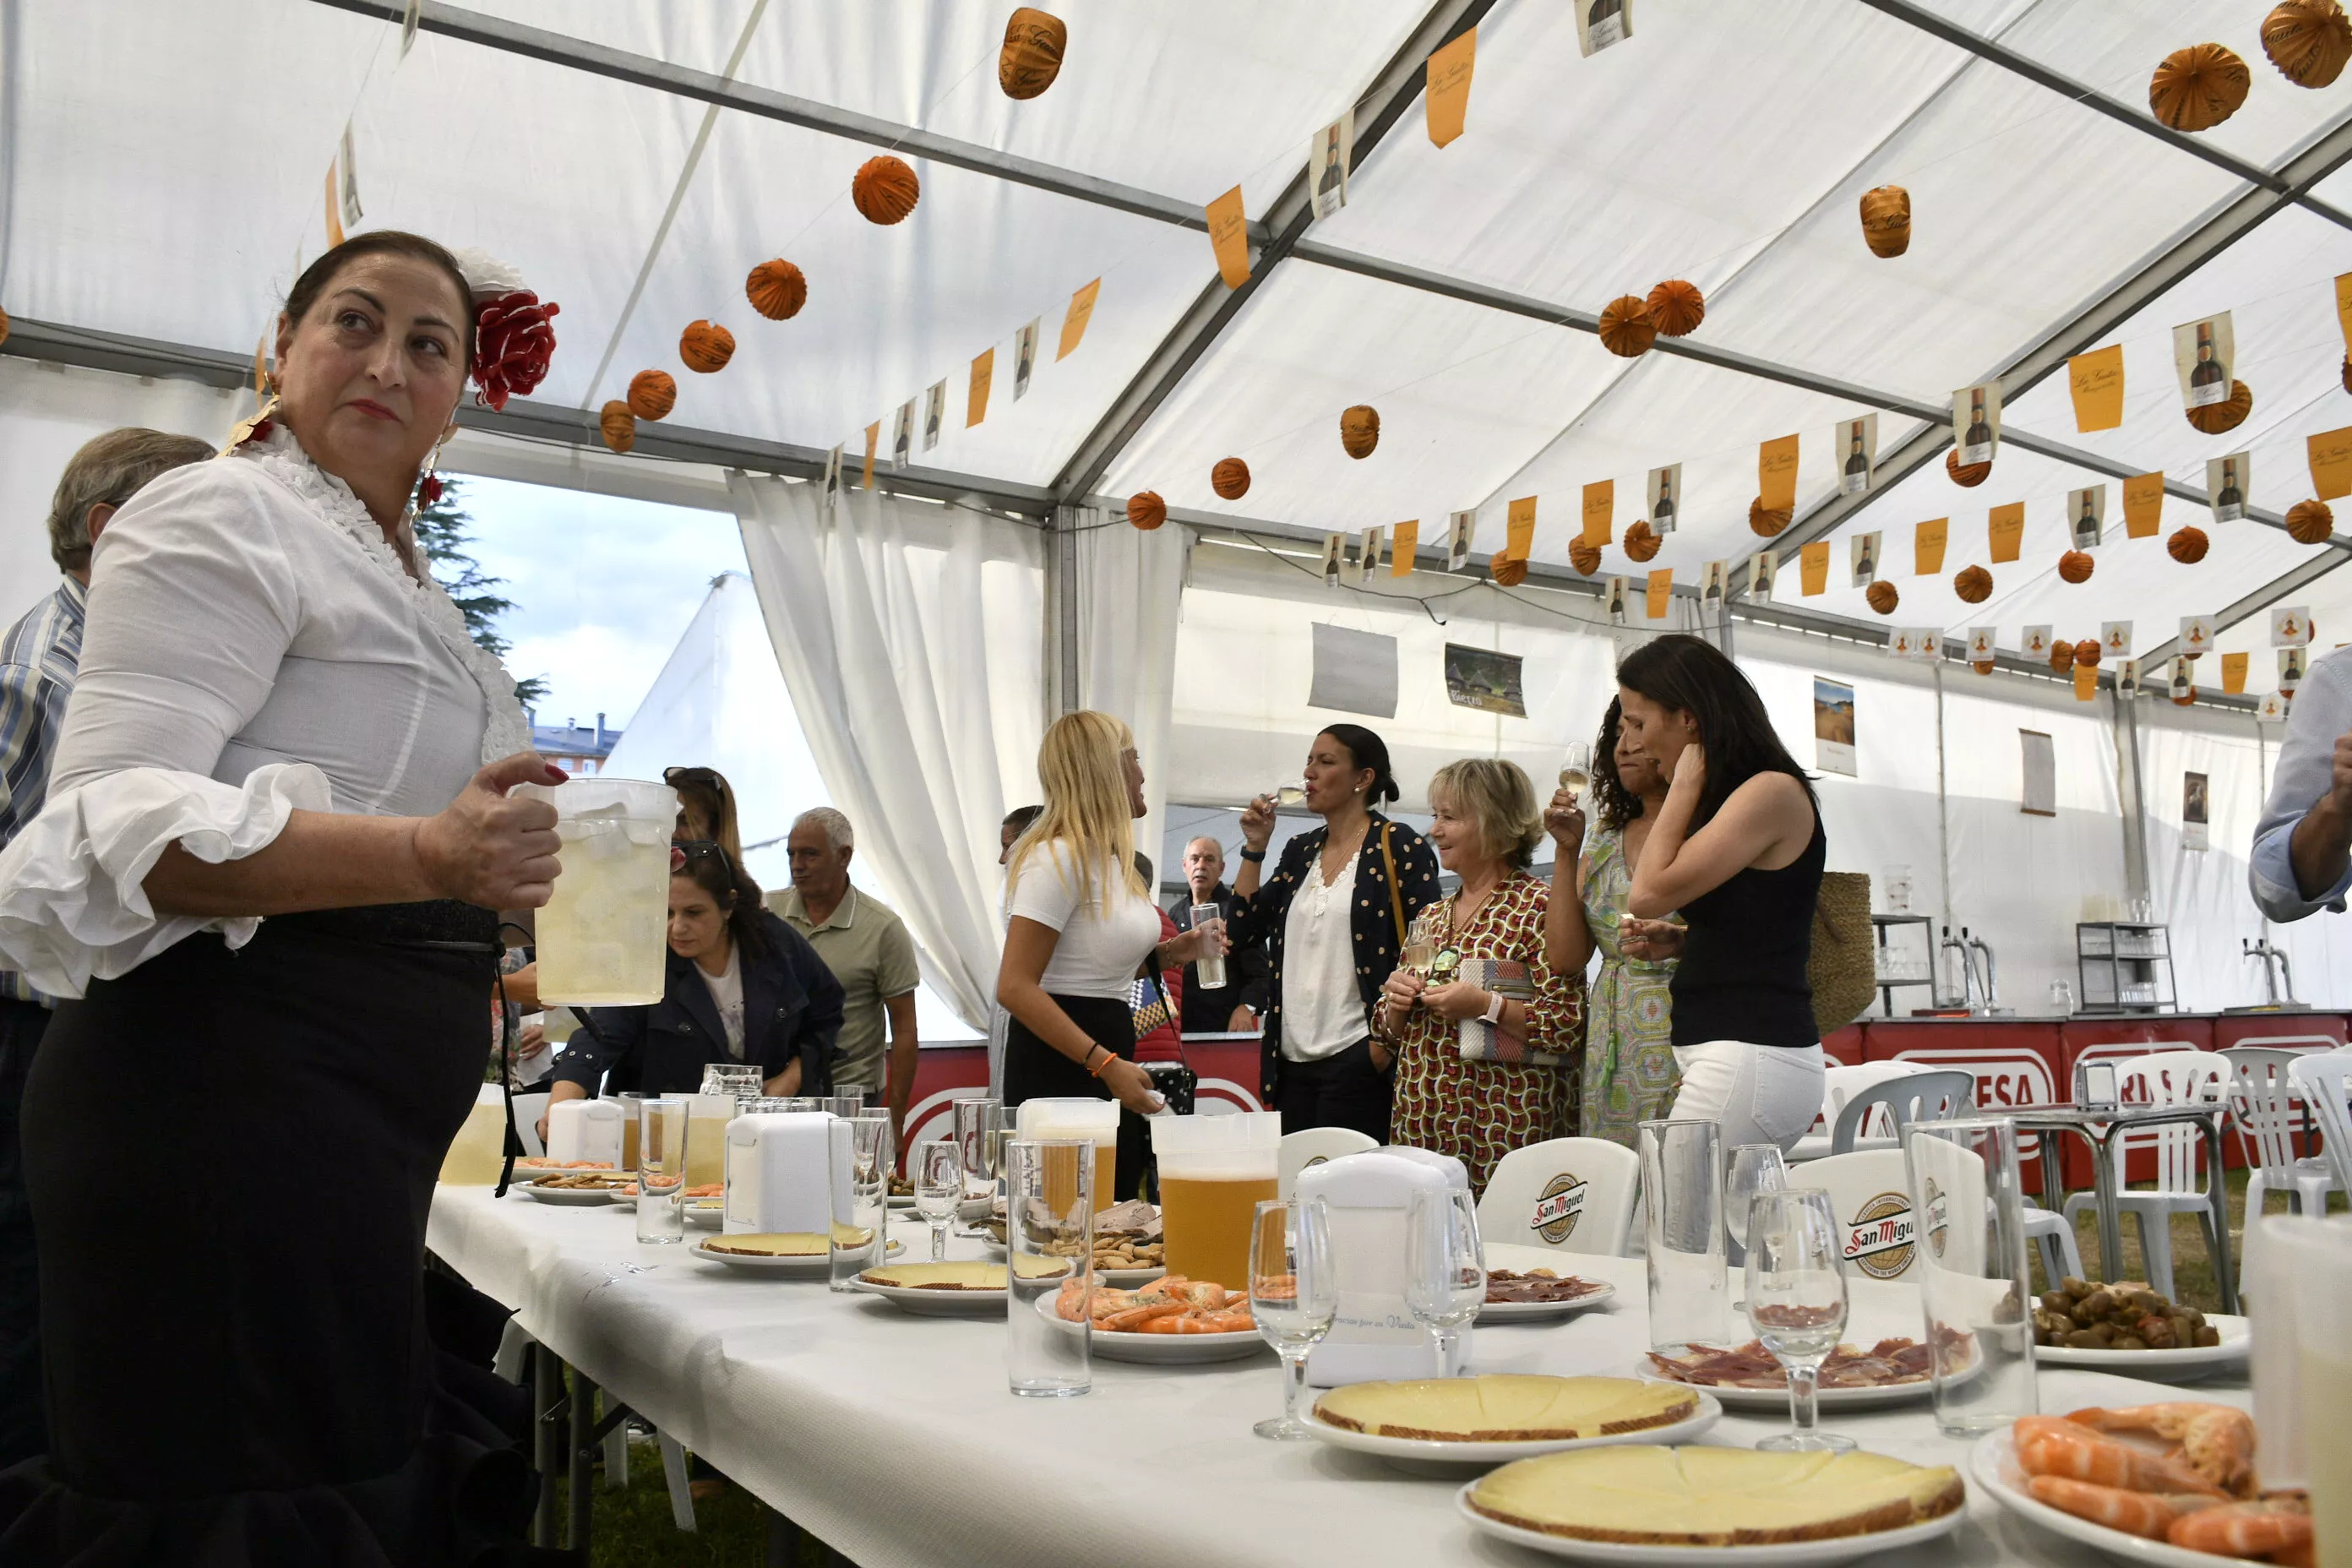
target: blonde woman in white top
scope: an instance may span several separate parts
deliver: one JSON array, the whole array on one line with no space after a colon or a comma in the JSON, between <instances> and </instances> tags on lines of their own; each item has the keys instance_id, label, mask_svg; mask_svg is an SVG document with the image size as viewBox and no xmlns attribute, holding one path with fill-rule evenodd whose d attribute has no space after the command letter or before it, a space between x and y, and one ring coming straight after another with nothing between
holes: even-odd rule
<instances>
[{"instance_id":1,"label":"blonde woman in white top","mask_svg":"<svg viewBox=\"0 0 2352 1568\"><path fill-rule=\"evenodd\" d=\"M173 1559L436 1564L503 1552L522 1504L448 1402L460 1370L439 1365L425 1327L421 1258L436 1168L480 1088L482 1007L496 962L497 911L544 904L558 868L551 807L505 798L510 785L563 777L533 753L511 681L420 563L408 505L470 374L497 400L514 385L513 280L485 280L500 303L478 310L474 279L433 241L379 230L329 251L298 279L278 325L276 414L231 453L169 474L121 509L97 543L80 671L43 811L0 855L0 954L62 1003L32 1069L22 1112L23 1160L38 1232L51 1450L0 1486L0 1534L20 1549L14 1568L169 1547ZM332 1180L276 1180L257 1204L249 1180L190 1180L190 1171L280 1172L304 1149L332 1152ZM544 369L545 327L521 354Z\"/></svg>"},{"instance_id":2,"label":"blonde woman in white top","mask_svg":"<svg viewBox=\"0 0 2352 1568\"><path fill-rule=\"evenodd\" d=\"M1129 987L1148 959L1154 973L1226 951L1222 922L1213 921L1162 942L1160 913L1135 868L1132 823L1144 814L1143 774L1129 726L1108 714L1084 710L1062 716L1046 732L1037 762L1045 809L1009 852L1006 903L1008 928L996 994L1009 1016L1002 1097L1008 1106L1046 1097L1111 1098L1122 1104L1116 1189L1121 1199L1136 1194L1147 1146L1142 1117L1160 1108L1147 1074L1135 1062Z\"/></svg>"}]
</instances>

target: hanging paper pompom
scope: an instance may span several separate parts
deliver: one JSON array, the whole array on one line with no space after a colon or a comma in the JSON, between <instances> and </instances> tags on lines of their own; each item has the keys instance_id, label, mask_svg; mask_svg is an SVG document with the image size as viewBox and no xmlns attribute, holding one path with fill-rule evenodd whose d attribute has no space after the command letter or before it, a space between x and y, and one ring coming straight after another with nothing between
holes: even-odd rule
<instances>
[{"instance_id":1,"label":"hanging paper pompom","mask_svg":"<svg viewBox=\"0 0 2352 1568\"><path fill-rule=\"evenodd\" d=\"M1377 411L1369 405L1359 405L1347 408L1340 416L1340 433L1343 447L1350 458L1360 459L1370 455L1378 444L1381 424Z\"/></svg>"},{"instance_id":2,"label":"hanging paper pompom","mask_svg":"<svg viewBox=\"0 0 2352 1568\"><path fill-rule=\"evenodd\" d=\"M667 416L675 405L677 390L674 377L660 370L646 370L637 374L631 381L627 396L627 407L639 419L658 420Z\"/></svg>"},{"instance_id":3,"label":"hanging paper pompom","mask_svg":"<svg viewBox=\"0 0 2352 1568\"><path fill-rule=\"evenodd\" d=\"M1490 562L1490 572L1493 581L1500 586L1508 587L1518 585L1524 581L1528 574L1528 563L1523 559L1498 551Z\"/></svg>"},{"instance_id":4,"label":"hanging paper pompom","mask_svg":"<svg viewBox=\"0 0 2352 1568\"><path fill-rule=\"evenodd\" d=\"M2058 563L2058 574L2064 582L2078 584L2089 579L2095 568L2094 559L2086 552L2077 550L2070 550L2063 554Z\"/></svg>"},{"instance_id":5,"label":"hanging paper pompom","mask_svg":"<svg viewBox=\"0 0 2352 1568\"><path fill-rule=\"evenodd\" d=\"M1979 675L1989 675L1993 672L1995 666L1993 661L1988 660L1971 662L1971 668Z\"/></svg>"},{"instance_id":6,"label":"hanging paper pompom","mask_svg":"<svg viewBox=\"0 0 2352 1568\"><path fill-rule=\"evenodd\" d=\"M1788 526L1792 520L1792 509L1766 509L1759 496L1752 500L1748 519L1751 531L1757 535L1769 538L1776 535Z\"/></svg>"},{"instance_id":7,"label":"hanging paper pompom","mask_svg":"<svg viewBox=\"0 0 2352 1568\"><path fill-rule=\"evenodd\" d=\"M1167 510L1164 500L1157 492L1143 489L1129 497L1126 510L1127 520L1139 530L1147 531L1158 529L1166 521Z\"/></svg>"},{"instance_id":8,"label":"hanging paper pompom","mask_svg":"<svg viewBox=\"0 0 2352 1568\"><path fill-rule=\"evenodd\" d=\"M1213 489L1219 497L1230 500L1241 499L1250 488L1251 477L1246 462L1237 458L1227 458L1214 465L1212 474Z\"/></svg>"},{"instance_id":9,"label":"hanging paper pompom","mask_svg":"<svg viewBox=\"0 0 2352 1568\"><path fill-rule=\"evenodd\" d=\"M1570 550L1570 563L1577 572L1589 576L1598 572L1601 563L1601 553L1598 546L1580 539L1571 543Z\"/></svg>"},{"instance_id":10,"label":"hanging paper pompom","mask_svg":"<svg viewBox=\"0 0 2352 1568\"><path fill-rule=\"evenodd\" d=\"M1906 252L1911 237L1911 204L1907 188L1890 184L1867 190L1860 198L1860 222L1866 244L1874 255L1883 258L1897 258Z\"/></svg>"},{"instance_id":11,"label":"hanging paper pompom","mask_svg":"<svg viewBox=\"0 0 2352 1568\"><path fill-rule=\"evenodd\" d=\"M2229 119L2244 102L2251 87L2251 73L2244 60L2229 48L2215 43L2201 43L2174 51L2158 65L2149 83L2149 106L2156 118L2174 130L2192 132L2204 131Z\"/></svg>"},{"instance_id":12,"label":"hanging paper pompom","mask_svg":"<svg viewBox=\"0 0 2352 1568\"><path fill-rule=\"evenodd\" d=\"M1000 52L999 69L1000 87L1005 95L1019 101L1036 98L1052 86L1062 65L1066 44L1066 27L1061 19L1041 10L1025 6L1016 8L1009 18Z\"/></svg>"},{"instance_id":13,"label":"hanging paper pompom","mask_svg":"<svg viewBox=\"0 0 2352 1568\"><path fill-rule=\"evenodd\" d=\"M2168 538L2167 548L2174 561L2188 564L2193 564L2202 560L2208 552L2210 542L2206 532L2192 525L2182 527Z\"/></svg>"},{"instance_id":14,"label":"hanging paper pompom","mask_svg":"<svg viewBox=\"0 0 2352 1568\"><path fill-rule=\"evenodd\" d=\"M2287 532L2301 544L2315 545L2326 542L2333 533L2332 510L2322 500L2309 500L2294 504L2286 514L2284 520Z\"/></svg>"},{"instance_id":15,"label":"hanging paper pompom","mask_svg":"<svg viewBox=\"0 0 2352 1568\"><path fill-rule=\"evenodd\" d=\"M2103 652L2103 646L2098 638L2084 638L2074 643L2072 647L2073 664L2078 668L2095 668L2100 662Z\"/></svg>"},{"instance_id":16,"label":"hanging paper pompom","mask_svg":"<svg viewBox=\"0 0 2352 1568\"><path fill-rule=\"evenodd\" d=\"M704 374L712 374L722 370L730 361L735 349L735 341L730 331L706 320L698 320L688 325L681 336L678 351L682 361L690 370Z\"/></svg>"},{"instance_id":17,"label":"hanging paper pompom","mask_svg":"<svg viewBox=\"0 0 2352 1568\"><path fill-rule=\"evenodd\" d=\"M1634 521L1627 531L1623 542L1623 547L1628 556L1636 563L1647 563L1658 553L1662 542L1647 520Z\"/></svg>"},{"instance_id":18,"label":"hanging paper pompom","mask_svg":"<svg viewBox=\"0 0 2352 1568\"><path fill-rule=\"evenodd\" d=\"M1883 616L1891 614L1899 604L1899 591L1891 582L1880 580L1870 584L1865 592L1866 602L1874 611Z\"/></svg>"},{"instance_id":19,"label":"hanging paper pompom","mask_svg":"<svg viewBox=\"0 0 2352 1568\"><path fill-rule=\"evenodd\" d=\"M632 449L635 441L636 425L635 416L626 403L613 399L604 404L600 416L600 429L604 444L614 453L626 453Z\"/></svg>"},{"instance_id":20,"label":"hanging paper pompom","mask_svg":"<svg viewBox=\"0 0 2352 1568\"><path fill-rule=\"evenodd\" d=\"M863 216L875 224L887 226L899 223L914 210L919 198L919 182L914 170L902 160L888 154L879 154L863 163L853 179L853 203Z\"/></svg>"},{"instance_id":21,"label":"hanging paper pompom","mask_svg":"<svg viewBox=\"0 0 2352 1568\"><path fill-rule=\"evenodd\" d=\"M1994 585L1992 575L1987 568L1979 564L1973 564L1961 570L1953 579L1954 592L1963 602L1972 604L1981 603L1989 597Z\"/></svg>"},{"instance_id":22,"label":"hanging paper pompom","mask_svg":"<svg viewBox=\"0 0 2352 1568\"><path fill-rule=\"evenodd\" d=\"M1687 280L1673 279L1657 284L1650 292L1646 303L1648 313L1657 331L1670 337L1685 336L1700 326L1705 315L1705 302L1702 291Z\"/></svg>"},{"instance_id":23,"label":"hanging paper pompom","mask_svg":"<svg viewBox=\"0 0 2352 1568\"><path fill-rule=\"evenodd\" d=\"M807 295L807 283L802 269L788 260L778 258L761 263L748 274L745 295L761 315L772 320L789 320L803 307Z\"/></svg>"},{"instance_id":24,"label":"hanging paper pompom","mask_svg":"<svg viewBox=\"0 0 2352 1568\"><path fill-rule=\"evenodd\" d=\"M1640 297L1629 295L1614 299L1602 310L1598 321L1598 334L1602 345L1611 353L1621 357L1637 357L1651 349L1658 331L1655 322L1650 317L1646 302Z\"/></svg>"},{"instance_id":25,"label":"hanging paper pompom","mask_svg":"<svg viewBox=\"0 0 2352 1568\"><path fill-rule=\"evenodd\" d=\"M2264 52L2283 75L2297 85L2314 89L2332 85L2352 57L2352 25L2336 0L2282 0L2267 16L2260 31Z\"/></svg>"},{"instance_id":26,"label":"hanging paper pompom","mask_svg":"<svg viewBox=\"0 0 2352 1568\"><path fill-rule=\"evenodd\" d=\"M1955 447L1948 453L1946 460L1948 475L1954 483L1964 488L1973 488L1981 484L1990 475L1991 465L1990 461L1963 465L1958 460L1958 448Z\"/></svg>"},{"instance_id":27,"label":"hanging paper pompom","mask_svg":"<svg viewBox=\"0 0 2352 1568\"><path fill-rule=\"evenodd\" d=\"M2246 418L2252 408L2253 400L2250 388L2242 381L2232 380L2230 398L2226 402L2186 409L2186 416L2192 426L2206 434L2219 434L2233 429Z\"/></svg>"},{"instance_id":28,"label":"hanging paper pompom","mask_svg":"<svg viewBox=\"0 0 2352 1568\"><path fill-rule=\"evenodd\" d=\"M0 310L0 344L4 344L9 333L9 317L5 310ZM2352 362L2347 362L2347 366L2352 366ZM2347 374L2352 374L2351 370Z\"/></svg>"},{"instance_id":29,"label":"hanging paper pompom","mask_svg":"<svg viewBox=\"0 0 2352 1568\"><path fill-rule=\"evenodd\" d=\"M2053 643L2050 658L2052 668L2061 674L2065 674L2073 668L2074 661L2074 645L2062 639L2056 639Z\"/></svg>"}]
</instances>

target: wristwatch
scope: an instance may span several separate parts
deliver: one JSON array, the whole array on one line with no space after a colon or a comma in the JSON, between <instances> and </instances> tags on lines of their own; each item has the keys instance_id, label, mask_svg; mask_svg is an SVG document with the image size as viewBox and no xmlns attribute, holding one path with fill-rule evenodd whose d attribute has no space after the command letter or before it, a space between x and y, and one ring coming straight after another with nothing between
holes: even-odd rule
<instances>
[{"instance_id":1,"label":"wristwatch","mask_svg":"<svg viewBox=\"0 0 2352 1568\"><path fill-rule=\"evenodd\" d=\"M1239 858L1245 862L1261 863L1266 858L1266 851L1263 849L1254 849L1244 847L1239 853Z\"/></svg>"},{"instance_id":2,"label":"wristwatch","mask_svg":"<svg viewBox=\"0 0 2352 1568\"><path fill-rule=\"evenodd\" d=\"M1482 1021L1491 1025L1498 1023L1502 1019L1507 999L1499 993L1490 993L1490 1002L1480 1016Z\"/></svg>"}]
</instances>

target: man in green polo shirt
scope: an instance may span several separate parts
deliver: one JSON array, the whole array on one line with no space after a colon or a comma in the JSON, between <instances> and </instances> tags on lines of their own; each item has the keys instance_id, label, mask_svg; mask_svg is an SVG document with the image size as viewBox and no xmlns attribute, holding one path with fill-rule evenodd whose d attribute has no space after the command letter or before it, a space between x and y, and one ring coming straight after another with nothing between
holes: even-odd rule
<instances>
[{"instance_id":1,"label":"man in green polo shirt","mask_svg":"<svg viewBox=\"0 0 2352 1568\"><path fill-rule=\"evenodd\" d=\"M920 980L914 944L901 919L885 904L850 885L849 868L854 848L853 825L839 810L821 806L803 813L794 821L787 839L792 885L767 897L768 907L810 941L845 993L832 1082L884 1088L897 1141L903 1145L904 1123L912 1095L918 1050L915 993ZM885 1015L889 1037L886 1069Z\"/></svg>"}]
</instances>

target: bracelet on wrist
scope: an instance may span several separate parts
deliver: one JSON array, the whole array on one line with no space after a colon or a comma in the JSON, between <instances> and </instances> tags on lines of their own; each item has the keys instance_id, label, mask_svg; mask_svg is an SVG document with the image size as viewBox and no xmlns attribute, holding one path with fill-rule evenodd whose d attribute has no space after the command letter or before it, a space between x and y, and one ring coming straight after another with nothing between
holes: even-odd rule
<instances>
[{"instance_id":1,"label":"bracelet on wrist","mask_svg":"<svg viewBox=\"0 0 2352 1568\"><path fill-rule=\"evenodd\" d=\"M1488 1005L1480 1016L1481 1021L1490 1024L1497 1024L1501 1021L1506 1005L1506 998L1499 993L1490 993Z\"/></svg>"},{"instance_id":2,"label":"bracelet on wrist","mask_svg":"<svg viewBox=\"0 0 2352 1568\"><path fill-rule=\"evenodd\" d=\"M1254 863L1263 863L1266 858L1266 851L1261 848L1255 849L1245 847L1239 853L1239 858L1245 862Z\"/></svg>"},{"instance_id":3,"label":"bracelet on wrist","mask_svg":"<svg viewBox=\"0 0 2352 1568\"><path fill-rule=\"evenodd\" d=\"M1098 1079L1112 1060L1118 1059L1114 1054L1098 1043L1094 1043L1082 1062L1090 1076ZM1099 1064L1094 1060L1095 1052L1101 1052L1103 1059Z\"/></svg>"}]
</instances>

